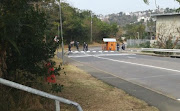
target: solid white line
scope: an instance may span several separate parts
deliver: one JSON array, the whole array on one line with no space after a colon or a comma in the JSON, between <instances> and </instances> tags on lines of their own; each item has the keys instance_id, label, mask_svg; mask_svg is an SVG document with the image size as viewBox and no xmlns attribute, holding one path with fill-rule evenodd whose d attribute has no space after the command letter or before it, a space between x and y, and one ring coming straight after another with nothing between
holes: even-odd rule
<instances>
[{"instance_id":1,"label":"solid white line","mask_svg":"<svg viewBox=\"0 0 180 111\"><path fill-rule=\"evenodd\" d=\"M137 58L135 57L129 57L128 55L128 58Z\"/></svg>"},{"instance_id":2,"label":"solid white line","mask_svg":"<svg viewBox=\"0 0 180 111\"><path fill-rule=\"evenodd\" d=\"M129 62L116 60L112 59L106 58L95 56L96 57L101 59L110 60L111 61L123 63L135 65L146 67L154 68L164 70L176 72L180 72L180 70L169 69L167 68L160 67L149 65L142 64Z\"/></svg>"},{"instance_id":3,"label":"solid white line","mask_svg":"<svg viewBox=\"0 0 180 111\"><path fill-rule=\"evenodd\" d=\"M86 57L93 56L91 55L85 55L81 56L67 56L71 58L75 58Z\"/></svg>"},{"instance_id":4,"label":"solid white line","mask_svg":"<svg viewBox=\"0 0 180 111\"><path fill-rule=\"evenodd\" d=\"M137 55L135 54L98 54L93 56L96 56L94 57L103 56L115 56L120 55L121 56L125 56L130 55L128 56L133 55Z\"/></svg>"}]
</instances>

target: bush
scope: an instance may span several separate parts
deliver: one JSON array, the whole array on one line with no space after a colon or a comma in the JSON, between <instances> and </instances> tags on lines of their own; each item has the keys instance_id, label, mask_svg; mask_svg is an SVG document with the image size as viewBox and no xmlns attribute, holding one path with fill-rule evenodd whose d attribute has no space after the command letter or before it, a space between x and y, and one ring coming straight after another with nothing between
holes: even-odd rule
<instances>
[{"instance_id":1,"label":"bush","mask_svg":"<svg viewBox=\"0 0 180 111\"><path fill-rule=\"evenodd\" d=\"M150 48L150 41L148 41L139 45L141 48Z\"/></svg>"}]
</instances>

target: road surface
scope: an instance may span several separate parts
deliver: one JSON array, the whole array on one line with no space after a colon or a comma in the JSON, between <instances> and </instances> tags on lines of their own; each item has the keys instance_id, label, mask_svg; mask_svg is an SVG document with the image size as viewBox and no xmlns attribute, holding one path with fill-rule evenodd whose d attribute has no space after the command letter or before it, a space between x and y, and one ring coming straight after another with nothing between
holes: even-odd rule
<instances>
[{"instance_id":1,"label":"road surface","mask_svg":"<svg viewBox=\"0 0 180 111\"><path fill-rule=\"evenodd\" d=\"M121 89L125 91L129 94L145 101L150 105L157 107L161 111L180 111L180 94L179 96L180 88L180 59L176 58L162 57L150 56L142 55L138 55L130 53L125 53L122 51L119 52L115 51L101 51L101 48L96 47L94 48L90 48L90 51L85 52L83 51L72 51L67 55L71 63L75 64L78 67L84 70L93 76L109 84ZM134 51L129 50L133 53Z\"/></svg>"},{"instance_id":2,"label":"road surface","mask_svg":"<svg viewBox=\"0 0 180 111\"><path fill-rule=\"evenodd\" d=\"M68 57L80 62L94 67L101 70L112 74L119 77L136 84L146 87L170 97L174 98L175 99L180 100L180 93L179 95L180 89L180 59L176 58L161 57L149 56L132 54L116 52L117 51L104 51L96 50L98 51L92 50L87 52L79 51L74 51L70 53L69 53Z\"/></svg>"}]
</instances>

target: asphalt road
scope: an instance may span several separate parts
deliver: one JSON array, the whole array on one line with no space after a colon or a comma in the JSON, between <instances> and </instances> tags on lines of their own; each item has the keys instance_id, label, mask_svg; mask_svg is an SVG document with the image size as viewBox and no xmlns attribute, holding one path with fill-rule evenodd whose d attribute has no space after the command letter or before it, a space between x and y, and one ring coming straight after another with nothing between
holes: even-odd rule
<instances>
[{"instance_id":1,"label":"asphalt road","mask_svg":"<svg viewBox=\"0 0 180 111\"><path fill-rule=\"evenodd\" d=\"M108 52L100 51L97 47L93 49L90 50L92 51L87 52L79 51L81 52L74 51L68 54L68 57L72 59L80 62L86 65L91 66L97 69L123 79L151 90L158 93L174 99L176 100L180 100L180 59L176 58L162 57L151 56L141 55L132 54L119 52Z\"/></svg>"}]
</instances>

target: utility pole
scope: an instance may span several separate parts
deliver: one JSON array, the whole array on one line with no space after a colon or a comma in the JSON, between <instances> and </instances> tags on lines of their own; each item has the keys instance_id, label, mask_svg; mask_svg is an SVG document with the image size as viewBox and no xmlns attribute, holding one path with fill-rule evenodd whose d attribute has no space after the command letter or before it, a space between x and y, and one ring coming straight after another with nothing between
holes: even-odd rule
<instances>
[{"instance_id":1,"label":"utility pole","mask_svg":"<svg viewBox=\"0 0 180 111\"><path fill-rule=\"evenodd\" d=\"M91 14L91 36L90 41L92 44L92 11Z\"/></svg>"},{"instance_id":2,"label":"utility pole","mask_svg":"<svg viewBox=\"0 0 180 111\"><path fill-rule=\"evenodd\" d=\"M62 15L61 4L61 0L59 2L59 11L60 23L61 31L61 35L62 45L61 43L62 47L62 60L64 66L64 48L63 37L62 24Z\"/></svg>"},{"instance_id":3,"label":"utility pole","mask_svg":"<svg viewBox=\"0 0 180 111\"><path fill-rule=\"evenodd\" d=\"M58 40L60 36L59 33L59 23L58 25ZM57 53L58 54L59 45L58 44Z\"/></svg>"},{"instance_id":4,"label":"utility pole","mask_svg":"<svg viewBox=\"0 0 180 111\"><path fill-rule=\"evenodd\" d=\"M139 45L139 32L137 32L138 38L138 47Z\"/></svg>"},{"instance_id":5,"label":"utility pole","mask_svg":"<svg viewBox=\"0 0 180 111\"><path fill-rule=\"evenodd\" d=\"M59 29L60 31L59 27L59 23L58 25L58 37L60 37L60 36Z\"/></svg>"}]
</instances>

